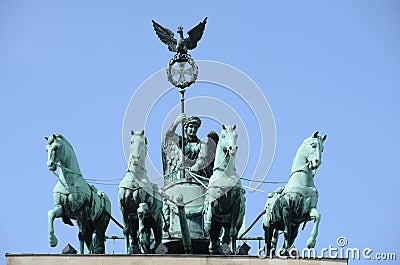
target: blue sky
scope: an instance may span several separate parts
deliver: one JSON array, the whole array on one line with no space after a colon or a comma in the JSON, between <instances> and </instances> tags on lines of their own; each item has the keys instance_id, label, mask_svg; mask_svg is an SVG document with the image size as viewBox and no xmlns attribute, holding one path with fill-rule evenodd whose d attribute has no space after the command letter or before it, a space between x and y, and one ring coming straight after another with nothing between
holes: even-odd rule
<instances>
[{"instance_id":1,"label":"blue sky","mask_svg":"<svg viewBox=\"0 0 400 265\"><path fill-rule=\"evenodd\" d=\"M370 248L377 252L396 252L399 260L398 197L398 155L400 128L399 122L400 48L400 3L394 0L282 1L243 2L221 1L190 1L157 3L128 1L41 1L0 0L0 146L1 175L0 196L2 215L0 223L0 253L59 253L68 242L78 248L77 229L64 226L58 219L55 226L59 241L57 248L49 248L47 241L47 212L53 205L51 191L57 180L46 168L45 136L54 132L64 134L74 146L82 171L87 178L105 179L122 178L126 168L122 144L123 124L126 110L132 96L145 80L164 68L172 55L156 37L151 25L152 19L173 30L181 24L187 30L208 16L208 21L203 39L191 54L197 60L212 60L233 66L249 76L263 91L274 116L276 131L276 150L274 160L266 180L287 181L294 154L303 139L316 130L328 134L322 164L315 179L320 195L318 208L322 215L316 250L335 245L338 236L346 236L349 247ZM157 126L146 125L146 133L149 137L149 154L158 168L160 127L166 114L180 101L170 90L169 95L173 104L157 105L155 116L159 115ZM264 207L266 195L258 192L247 192L247 223L251 222ZM117 186L98 186L111 197L113 215L120 219L117 203ZM294 244L302 249L311 230L309 223ZM197 91L207 91L208 84L196 84L187 93L187 98L198 96ZM244 121L253 117L241 105L234 105ZM107 235L122 235L114 224L110 224ZM277 186L263 183L259 189L269 192ZM349 264L380 264L384 262L360 260ZM252 230L251 235L262 235L261 223ZM223 89L213 96L225 102ZM249 125L249 137L252 137L253 125ZM123 242L117 242L117 249L123 249ZM208 126L218 126L216 122L210 120ZM111 251L112 244L107 242L107 252ZM141 115L141 109L136 109L136 115Z\"/></svg>"}]
</instances>

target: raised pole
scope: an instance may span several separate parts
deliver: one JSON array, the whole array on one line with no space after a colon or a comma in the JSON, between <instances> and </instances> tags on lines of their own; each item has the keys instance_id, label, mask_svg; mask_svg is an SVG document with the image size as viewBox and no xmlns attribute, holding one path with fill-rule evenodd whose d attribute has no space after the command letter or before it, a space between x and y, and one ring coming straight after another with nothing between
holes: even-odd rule
<instances>
[{"instance_id":1,"label":"raised pole","mask_svg":"<svg viewBox=\"0 0 400 265\"><path fill-rule=\"evenodd\" d=\"M182 148L182 162L181 177L184 178L185 178L185 158L184 147L185 139L184 122L185 122L183 119L181 123L182 127L182 140L181 144ZM184 97L186 90L183 88L182 87L179 91L181 94L181 113L184 113L185 111L184 106L184 102L185 98Z\"/></svg>"}]
</instances>

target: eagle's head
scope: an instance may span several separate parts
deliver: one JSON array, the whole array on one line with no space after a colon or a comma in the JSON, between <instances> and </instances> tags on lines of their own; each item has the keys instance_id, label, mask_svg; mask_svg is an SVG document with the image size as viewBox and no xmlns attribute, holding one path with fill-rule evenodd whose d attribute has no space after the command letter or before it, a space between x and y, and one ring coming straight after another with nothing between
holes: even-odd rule
<instances>
[{"instance_id":1,"label":"eagle's head","mask_svg":"<svg viewBox=\"0 0 400 265\"><path fill-rule=\"evenodd\" d=\"M178 34L182 34L183 32L183 27L181 26L179 26L177 32Z\"/></svg>"}]
</instances>

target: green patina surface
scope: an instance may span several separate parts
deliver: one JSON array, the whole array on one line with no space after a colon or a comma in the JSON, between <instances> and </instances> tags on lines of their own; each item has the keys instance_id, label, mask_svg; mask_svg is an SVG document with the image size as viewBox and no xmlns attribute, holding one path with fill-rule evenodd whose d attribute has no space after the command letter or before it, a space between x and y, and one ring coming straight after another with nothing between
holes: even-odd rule
<instances>
[{"instance_id":1,"label":"green patina surface","mask_svg":"<svg viewBox=\"0 0 400 265\"><path fill-rule=\"evenodd\" d=\"M48 153L47 167L52 173L58 177L58 181L53 190L53 197L55 208L48 211L48 231L49 242L50 246L54 247L59 243L54 232L54 219L61 217L64 223L72 225L71 219L76 221L79 229L80 253L84 254L84 243L91 253L101 254L105 252L105 234L110 218L111 208L111 204L106 194L98 190L93 186L87 184L83 177L74 151L72 146L64 136L58 134L54 134L45 138L47 142L46 149ZM55 172L59 167L59 173Z\"/></svg>"},{"instance_id":2,"label":"green patina surface","mask_svg":"<svg viewBox=\"0 0 400 265\"><path fill-rule=\"evenodd\" d=\"M265 244L267 254L277 249L276 244L279 230L284 232L284 242L283 249L288 249L293 246L294 241L297 237L298 231L300 225L312 220L314 223L311 235L307 241L307 247L311 249L315 247L321 215L316 209L319 195L317 189L314 184L314 179L317 169L321 164L321 156L324 149L323 144L327 136L320 137L317 132L305 139L301 146L298 149L293 161L290 178L286 185L278 188L269 194L265 209L265 213L263 219L263 226L265 233Z\"/></svg>"}]
</instances>

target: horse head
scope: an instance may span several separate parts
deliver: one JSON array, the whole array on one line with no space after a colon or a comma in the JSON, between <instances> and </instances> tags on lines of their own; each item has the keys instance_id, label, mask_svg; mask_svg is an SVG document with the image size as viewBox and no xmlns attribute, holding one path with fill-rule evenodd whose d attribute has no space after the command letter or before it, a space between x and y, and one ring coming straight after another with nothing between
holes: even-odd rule
<instances>
[{"instance_id":1,"label":"horse head","mask_svg":"<svg viewBox=\"0 0 400 265\"><path fill-rule=\"evenodd\" d=\"M61 140L62 136L60 135L53 134L49 137L44 137L47 142L46 148L48 155L47 166L50 171L55 171L57 168L57 164L63 161L65 154L65 150Z\"/></svg>"},{"instance_id":2,"label":"horse head","mask_svg":"<svg viewBox=\"0 0 400 265\"><path fill-rule=\"evenodd\" d=\"M301 148L302 151L306 159L306 163L309 163L309 167L312 171L313 170L317 169L321 164L321 155L324 149L323 142L326 140L327 136L325 135L322 137L318 135L318 130L305 140Z\"/></svg>"},{"instance_id":3,"label":"horse head","mask_svg":"<svg viewBox=\"0 0 400 265\"><path fill-rule=\"evenodd\" d=\"M136 131L136 132L132 130L131 132L130 145L130 160L129 165L134 167L135 168L139 168L137 167L144 169L145 167L145 161L147 153L147 138L145 137L144 130L140 131Z\"/></svg>"},{"instance_id":4,"label":"horse head","mask_svg":"<svg viewBox=\"0 0 400 265\"><path fill-rule=\"evenodd\" d=\"M237 138L238 136L236 130L236 125L230 126L228 126L222 125L222 129L223 129L219 137L219 140L218 145L221 147L225 154L229 154L231 156L235 156L238 149L237 142Z\"/></svg>"}]
</instances>

